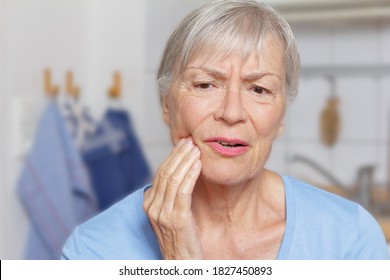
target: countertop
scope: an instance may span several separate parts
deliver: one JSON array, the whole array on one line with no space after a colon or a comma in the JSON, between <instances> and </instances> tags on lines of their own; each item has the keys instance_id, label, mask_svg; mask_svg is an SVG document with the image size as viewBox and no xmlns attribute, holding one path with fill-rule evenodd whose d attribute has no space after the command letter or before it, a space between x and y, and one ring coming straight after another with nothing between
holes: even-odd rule
<instances>
[{"instance_id":1,"label":"countertop","mask_svg":"<svg viewBox=\"0 0 390 280\"><path fill-rule=\"evenodd\" d=\"M384 233L386 239L389 244L390 242L390 216L377 216L375 217L381 226Z\"/></svg>"}]
</instances>

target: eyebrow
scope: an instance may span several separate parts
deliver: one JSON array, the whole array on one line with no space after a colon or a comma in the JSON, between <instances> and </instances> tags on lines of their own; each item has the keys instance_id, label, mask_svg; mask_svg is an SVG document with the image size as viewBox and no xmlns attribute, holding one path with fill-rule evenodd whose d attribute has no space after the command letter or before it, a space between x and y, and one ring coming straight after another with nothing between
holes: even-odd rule
<instances>
[{"instance_id":1,"label":"eyebrow","mask_svg":"<svg viewBox=\"0 0 390 280\"><path fill-rule=\"evenodd\" d=\"M188 67L184 70L201 70L215 77L222 79L227 79L227 74L212 68L204 67Z\"/></svg>"},{"instance_id":2,"label":"eyebrow","mask_svg":"<svg viewBox=\"0 0 390 280\"><path fill-rule=\"evenodd\" d=\"M262 72L264 73L259 72L256 72L252 73L246 74L242 77L240 77L244 80L249 81L255 81L260 79L266 76L272 76L280 80L282 80L282 78L278 75L272 72Z\"/></svg>"},{"instance_id":3,"label":"eyebrow","mask_svg":"<svg viewBox=\"0 0 390 280\"><path fill-rule=\"evenodd\" d=\"M272 72L255 72L247 74L246 74L240 78L243 80L248 81L255 81L260 79L264 77L265 76L273 76L280 80L282 80L282 78L278 75ZM227 74L225 73L212 68L205 67L201 66L203 67L189 67L184 70L188 70L192 69L197 70L201 70L215 77L222 79L227 79Z\"/></svg>"}]
</instances>

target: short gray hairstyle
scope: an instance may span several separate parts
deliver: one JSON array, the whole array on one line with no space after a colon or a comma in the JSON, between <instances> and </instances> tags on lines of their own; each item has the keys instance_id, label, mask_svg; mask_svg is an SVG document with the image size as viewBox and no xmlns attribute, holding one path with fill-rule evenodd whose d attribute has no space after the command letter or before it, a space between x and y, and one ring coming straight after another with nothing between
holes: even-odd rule
<instances>
[{"instance_id":1,"label":"short gray hairstyle","mask_svg":"<svg viewBox=\"0 0 390 280\"><path fill-rule=\"evenodd\" d=\"M183 72L189 62L210 47L217 48L217 52L221 51L227 54L238 49L245 60L255 51L260 54L264 38L268 34L272 34L281 41L284 51L284 58L286 78L286 94L289 101L294 99L297 93L300 68L299 55L291 28L281 15L268 5L252 0L217 0L195 10L186 16L178 27L172 34L168 41L158 70L157 77L161 96L167 95L174 76Z\"/></svg>"}]
</instances>

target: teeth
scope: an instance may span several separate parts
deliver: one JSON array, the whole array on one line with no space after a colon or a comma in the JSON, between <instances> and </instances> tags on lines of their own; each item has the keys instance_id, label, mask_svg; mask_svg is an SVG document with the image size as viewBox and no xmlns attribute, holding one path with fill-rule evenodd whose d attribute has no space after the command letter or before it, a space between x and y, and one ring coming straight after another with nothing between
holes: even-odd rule
<instances>
[{"instance_id":1,"label":"teeth","mask_svg":"<svg viewBox=\"0 0 390 280\"><path fill-rule=\"evenodd\" d=\"M220 142L218 143L224 146L231 147L241 146L238 144L224 142Z\"/></svg>"}]
</instances>

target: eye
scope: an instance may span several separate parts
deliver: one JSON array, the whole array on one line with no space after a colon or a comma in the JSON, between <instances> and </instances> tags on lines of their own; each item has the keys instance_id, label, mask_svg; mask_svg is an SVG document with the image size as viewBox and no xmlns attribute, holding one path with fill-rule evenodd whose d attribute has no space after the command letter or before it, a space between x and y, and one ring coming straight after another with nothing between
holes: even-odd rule
<instances>
[{"instance_id":1,"label":"eye","mask_svg":"<svg viewBox=\"0 0 390 280\"><path fill-rule=\"evenodd\" d=\"M220 88L220 86L218 82L214 81L211 82L207 81L201 81L197 82L194 82L193 84L194 90L199 92L202 93L209 93L214 92Z\"/></svg>"},{"instance_id":2,"label":"eye","mask_svg":"<svg viewBox=\"0 0 390 280\"><path fill-rule=\"evenodd\" d=\"M253 85L251 89L254 93L260 95L265 94L269 94L270 92L270 91L260 86L254 85Z\"/></svg>"},{"instance_id":3,"label":"eye","mask_svg":"<svg viewBox=\"0 0 390 280\"><path fill-rule=\"evenodd\" d=\"M213 86L214 88L213 84L209 83L197 83L196 85L195 83L195 87L201 89L211 89Z\"/></svg>"}]
</instances>

